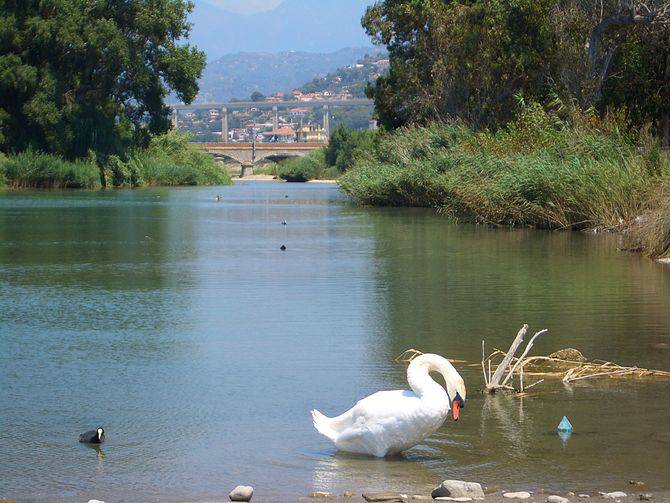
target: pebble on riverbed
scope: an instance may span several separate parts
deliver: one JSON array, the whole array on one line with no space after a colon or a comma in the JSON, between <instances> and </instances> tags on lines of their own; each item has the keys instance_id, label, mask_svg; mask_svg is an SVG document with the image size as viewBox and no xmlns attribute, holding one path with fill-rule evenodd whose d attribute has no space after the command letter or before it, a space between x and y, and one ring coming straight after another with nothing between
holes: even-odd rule
<instances>
[{"instance_id":1,"label":"pebble on riverbed","mask_svg":"<svg viewBox=\"0 0 670 503\"><path fill-rule=\"evenodd\" d=\"M569 503L570 499L557 495L551 495L547 497L547 503Z\"/></svg>"},{"instance_id":2,"label":"pebble on riverbed","mask_svg":"<svg viewBox=\"0 0 670 503\"><path fill-rule=\"evenodd\" d=\"M386 492L381 493L365 493L361 496L368 502L404 503L404 500L400 494L396 493Z\"/></svg>"},{"instance_id":3,"label":"pebble on riverbed","mask_svg":"<svg viewBox=\"0 0 670 503\"><path fill-rule=\"evenodd\" d=\"M517 492L509 492L503 493L503 497L505 498L512 499L528 499L532 496L529 492L525 491L521 491Z\"/></svg>"},{"instance_id":4,"label":"pebble on riverbed","mask_svg":"<svg viewBox=\"0 0 670 503\"><path fill-rule=\"evenodd\" d=\"M320 491L315 491L317 492L312 492L309 496L310 498L319 499L328 498L332 497L332 494L328 492Z\"/></svg>"},{"instance_id":5,"label":"pebble on riverbed","mask_svg":"<svg viewBox=\"0 0 670 503\"><path fill-rule=\"evenodd\" d=\"M445 480L432 491L431 495L434 500L441 497L462 498L468 498L478 500L484 500L485 498L484 492L480 484L475 482L467 482L455 480Z\"/></svg>"},{"instance_id":6,"label":"pebble on riverbed","mask_svg":"<svg viewBox=\"0 0 670 503\"><path fill-rule=\"evenodd\" d=\"M606 492L601 492L599 493L603 498L608 499L617 499L626 498L627 494L621 491L613 491L615 492L604 493Z\"/></svg>"},{"instance_id":7,"label":"pebble on riverbed","mask_svg":"<svg viewBox=\"0 0 670 503\"><path fill-rule=\"evenodd\" d=\"M653 499L653 494L649 493L643 493L639 494L639 500L644 501L649 501Z\"/></svg>"},{"instance_id":8,"label":"pebble on riverbed","mask_svg":"<svg viewBox=\"0 0 670 503\"><path fill-rule=\"evenodd\" d=\"M249 486L238 486L229 493L229 497L231 501L236 502L247 502L251 501L254 491L253 487Z\"/></svg>"}]
</instances>

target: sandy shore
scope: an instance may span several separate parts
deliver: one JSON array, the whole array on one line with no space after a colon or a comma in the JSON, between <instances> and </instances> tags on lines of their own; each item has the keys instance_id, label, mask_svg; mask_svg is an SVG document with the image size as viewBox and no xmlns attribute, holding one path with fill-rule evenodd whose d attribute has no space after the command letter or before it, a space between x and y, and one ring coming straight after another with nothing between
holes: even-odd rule
<instances>
[{"instance_id":1,"label":"sandy shore","mask_svg":"<svg viewBox=\"0 0 670 503\"><path fill-rule=\"evenodd\" d=\"M271 175L266 175L260 174L258 175L248 175L242 178L238 177L233 177L233 182L258 181L269 182L286 183L284 180L278 179ZM305 183L316 184L336 184L338 180L311 180Z\"/></svg>"}]
</instances>

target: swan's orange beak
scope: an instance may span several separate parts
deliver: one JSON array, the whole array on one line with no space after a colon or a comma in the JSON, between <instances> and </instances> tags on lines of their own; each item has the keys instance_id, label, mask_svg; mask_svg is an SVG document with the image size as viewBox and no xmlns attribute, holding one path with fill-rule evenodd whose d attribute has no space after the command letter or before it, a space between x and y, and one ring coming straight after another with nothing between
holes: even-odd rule
<instances>
[{"instance_id":1,"label":"swan's orange beak","mask_svg":"<svg viewBox=\"0 0 670 503\"><path fill-rule=\"evenodd\" d=\"M452 403L452 417L454 421L458 421L459 420L460 410L460 400L456 399L454 399Z\"/></svg>"}]
</instances>

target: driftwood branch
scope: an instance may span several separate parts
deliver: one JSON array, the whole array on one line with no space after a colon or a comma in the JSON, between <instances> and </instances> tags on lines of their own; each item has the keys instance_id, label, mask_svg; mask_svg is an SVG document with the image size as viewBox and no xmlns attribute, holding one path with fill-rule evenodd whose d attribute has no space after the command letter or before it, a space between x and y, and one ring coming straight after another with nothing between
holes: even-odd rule
<instances>
[{"instance_id":1,"label":"driftwood branch","mask_svg":"<svg viewBox=\"0 0 670 503\"><path fill-rule=\"evenodd\" d=\"M531 338L520 357L516 359L515 355L522 343L529 327L526 323L519 331L513 342L492 376L487 378L485 369L484 360L482 360L482 368L487 391L491 393L501 390L514 390L513 386L508 384L516 372L520 369L520 383L521 391L523 391L523 364L524 360L532 348L536 339L549 331L545 329L538 332ZM488 364L490 370L491 356L497 354L502 354L502 352L496 352L488 358ZM481 347L484 348L484 342Z\"/></svg>"},{"instance_id":2,"label":"driftwood branch","mask_svg":"<svg viewBox=\"0 0 670 503\"><path fill-rule=\"evenodd\" d=\"M528 325L526 323L520 330L517 335L500 365L496 369L490 381L487 386L489 390L495 387L503 386L501 382L506 369L508 368L518 348L523 341L528 329Z\"/></svg>"}]
</instances>

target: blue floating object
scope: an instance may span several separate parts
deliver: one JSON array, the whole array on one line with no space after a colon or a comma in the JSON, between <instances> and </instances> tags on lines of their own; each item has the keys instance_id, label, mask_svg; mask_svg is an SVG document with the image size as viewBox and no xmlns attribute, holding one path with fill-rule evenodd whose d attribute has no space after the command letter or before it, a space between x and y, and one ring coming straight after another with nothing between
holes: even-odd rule
<instances>
[{"instance_id":1,"label":"blue floating object","mask_svg":"<svg viewBox=\"0 0 670 503\"><path fill-rule=\"evenodd\" d=\"M566 416L564 416L557 428L558 433L559 432L570 433L574 430L572 425Z\"/></svg>"}]
</instances>

